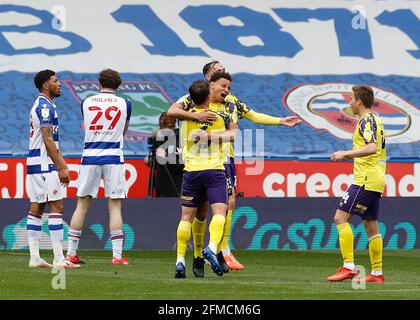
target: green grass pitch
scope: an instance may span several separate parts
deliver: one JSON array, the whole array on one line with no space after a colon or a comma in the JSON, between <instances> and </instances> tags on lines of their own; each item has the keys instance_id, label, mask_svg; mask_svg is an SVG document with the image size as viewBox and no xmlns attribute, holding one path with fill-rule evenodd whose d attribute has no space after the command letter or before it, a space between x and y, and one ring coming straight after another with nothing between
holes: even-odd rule
<instances>
[{"instance_id":1,"label":"green grass pitch","mask_svg":"<svg viewBox=\"0 0 420 320\"><path fill-rule=\"evenodd\" d=\"M20 251L0 251L0 299L132 299L153 300L157 299L172 300L212 299L217 300L252 300L349 299L365 300L370 299L420 299L420 251L385 251L384 256L385 284L367 284L365 289L353 290L350 279L342 283L329 283L324 278L336 271L341 259L339 251L236 251L235 254L245 266L244 271L231 271L221 277L216 276L206 264L204 278L195 278L191 270L192 252L187 252L187 279L174 279L175 259L175 251L142 250L125 252L125 256L129 259L131 266L114 266L110 264L110 251L80 251L79 253L86 262L81 269L65 270L65 289L52 289L52 282L57 275L46 269L28 269L28 252ZM369 257L367 251L356 252L356 263L365 266L369 272ZM51 262L52 258L51 252L42 252L42 257Z\"/></svg>"}]
</instances>

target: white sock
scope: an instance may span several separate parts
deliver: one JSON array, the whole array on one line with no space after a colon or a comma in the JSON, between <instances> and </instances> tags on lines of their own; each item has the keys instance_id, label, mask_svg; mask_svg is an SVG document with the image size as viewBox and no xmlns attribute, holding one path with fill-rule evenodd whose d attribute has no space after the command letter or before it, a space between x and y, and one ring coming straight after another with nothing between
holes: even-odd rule
<instances>
[{"instance_id":1,"label":"white sock","mask_svg":"<svg viewBox=\"0 0 420 320\"><path fill-rule=\"evenodd\" d=\"M185 267L185 258L180 256L181 257L177 257L176 266L180 261Z\"/></svg>"},{"instance_id":2,"label":"white sock","mask_svg":"<svg viewBox=\"0 0 420 320\"><path fill-rule=\"evenodd\" d=\"M110 232L111 236L112 246L113 253L113 257L118 258L116 259L121 259L122 255L124 238L124 234L122 230L116 230Z\"/></svg>"},{"instance_id":3,"label":"white sock","mask_svg":"<svg viewBox=\"0 0 420 320\"><path fill-rule=\"evenodd\" d=\"M212 252L216 254L217 252L217 245L213 243L209 243L208 247L210 248Z\"/></svg>"},{"instance_id":4,"label":"white sock","mask_svg":"<svg viewBox=\"0 0 420 320\"><path fill-rule=\"evenodd\" d=\"M223 256L227 256L227 255L231 254L230 248L222 250L222 252Z\"/></svg>"},{"instance_id":5,"label":"white sock","mask_svg":"<svg viewBox=\"0 0 420 320\"><path fill-rule=\"evenodd\" d=\"M382 271L383 270L372 270L371 273L373 276L381 276L383 274Z\"/></svg>"},{"instance_id":6,"label":"white sock","mask_svg":"<svg viewBox=\"0 0 420 320\"><path fill-rule=\"evenodd\" d=\"M75 256L77 251L80 239L82 232L82 230L69 229L68 236L68 246L67 255Z\"/></svg>"},{"instance_id":7,"label":"white sock","mask_svg":"<svg viewBox=\"0 0 420 320\"><path fill-rule=\"evenodd\" d=\"M58 213L49 213L48 223L52 245L54 256L54 262L58 262L64 259L62 241L63 243L63 223L62 214Z\"/></svg>"},{"instance_id":8,"label":"white sock","mask_svg":"<svg viewBox=\"0 0 420 320\"><path fill-rule=\"evenodd\" d=\"M354 262L345 262L343 265L343 267L348 269L353 270L355 269L355 266Z\"/></svg>"},{"instance_id":9,"label":"white sock","mask_svg":"<svg viewBox=\"0 0 420 320\"><path fill-rule=\"evenodd\" d=\"M37 215L33 213L29 212L27 219L27 230L28 240L30 252L30 256L31 260L40 260L39 245L40 240L41 236L41 216Z\"/></svg>"}]
</instances>

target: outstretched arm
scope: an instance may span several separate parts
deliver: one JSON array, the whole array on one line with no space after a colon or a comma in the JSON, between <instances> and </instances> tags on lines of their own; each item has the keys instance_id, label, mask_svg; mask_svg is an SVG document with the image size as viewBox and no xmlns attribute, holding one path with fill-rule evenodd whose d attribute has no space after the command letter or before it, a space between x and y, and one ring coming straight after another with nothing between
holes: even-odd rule
<instances>
[{"instance_id":1,"label":"outstretched arm","mask_svg":"<svg viewBox=\"0 0 420 320\"><path fill-rule=\"evenodd\" d=\"M279 117L274 117L263 113L259 113L252 110L249 110L248 112L244 114L244 117L249 120L253 122L258 124L269 125L283 125L289 127L293 127L298 124L302 121L299 117L295 116L291 116L283 118Z\"/></svg>"}]
</instances>

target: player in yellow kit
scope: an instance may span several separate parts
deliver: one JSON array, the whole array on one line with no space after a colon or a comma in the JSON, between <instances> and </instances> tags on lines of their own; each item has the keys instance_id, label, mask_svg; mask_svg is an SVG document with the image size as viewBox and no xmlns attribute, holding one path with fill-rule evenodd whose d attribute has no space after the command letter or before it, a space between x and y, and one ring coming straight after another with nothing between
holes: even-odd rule
<instances>
[{"instance_id":1,"label":"player in yellow kit","mask_svg":"<svg viewBox=\"0 0 420 320\"><path fill-rule=\"evenodd\" d=\"M343 197L336 212L334 219L339 233L339 242L343 260L343 264L334 275L327 278L328 281L336 282L355 277L357 273L354 262L354 237L349 222L350 217L354 214L362 218L364 226L369 238L369 252L372 270L366 277L358 280L358 282L373 282L380 283L385 281L382 272L382 261L383 241L378 226L379 202L385 187L386 157L384 128L380 119L372 110L374 96L372 88L364 85L358 85L352 87L353 93L350 104L352 112L361 117L354 132L353 143L353 150L338 151L331 155L332 161L349 160L354 159L354 181Z\"/></svg>"},{"instance_id":2,"label":"player in yellow kit","mask_svg":"<svg viewBox=\"0 0 420 320\"><path fill-rule=\"evenodd\" d=\"M227 155L223 143L233 141L237 125L233 123L230 114L224 113L224 98L230 90L231 77L228 73L220 72L213 75L210 84L204 80L194 81L189 90L195 105L190 112L197 113L204 113L211 104L213 110L219 110L223 112L211 111L216 119L212 122L189 120L182 122L181 133L183 144L183 158L185 166L181 195L182 213L181 220L178 226L177 235L177 256L175 278L185 278L185 257L187 245L191 235L191 226L199 205L208 201L212 209L213 217L209 227L210 239L208 247L202 250L202 255L210 264L214 272L219 276L223 275L223 270L218 261L216 253L223 235L226 214L228 207L227 202L228 198L226 185L225 166Z\"/></svg>"},{"instance_id":3,"label":"player in yellow kit","mask_svg":"<svg viewBox=\"0 0 420 320\"><path fill-rule=\"evenodd\" d=\"M225 165L228 181L229 205L223 237L218 252L218 259L225 272L232 270L241 270L245 267L238 262L230 250L228 240L229 240L232 215L236 204L236 170L234 160L234 155L233 144L229 143L228 148L229 156L228 161ZM271 125L283 125L291 128L302 121L298 117L292 116L283 118L270 116L266 114L255 112L230 92L225 98L225 102L234 104L235 107L226 108L225 112L231 112L234 123L244 118L258 124ZM194 243L194 257L193 268L194 274L198 277L202 277L204 272L204 262L201 256L201 251L203 243L206 226L206 217L208 209L208 204L203 203L198 210L196 217L193 222L192 226ZM215 117L210 113L197 114L189 112L194 105L190 96L186 95L173 104L168 111L171 116L186 119L195 119L199 118L203 121L213 121ZM225 71L224 67L220 62L215 60L203 66L203 75L208 81L215 72Z\"/></svg>"}]
</instances>

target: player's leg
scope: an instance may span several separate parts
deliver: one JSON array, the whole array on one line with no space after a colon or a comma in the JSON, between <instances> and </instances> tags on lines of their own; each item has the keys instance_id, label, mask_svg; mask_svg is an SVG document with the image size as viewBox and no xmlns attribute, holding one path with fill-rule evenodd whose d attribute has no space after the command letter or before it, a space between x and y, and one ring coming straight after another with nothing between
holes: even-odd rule
<instances>
[{"instance_id":1,"label":"player's leg","mask_svg":"<svg viewBox=\"0 0 420 320\"><path fill-rule=\"evenodd\" d=\"M203 248L206 226L208 210L208 201L204 201L206 202L201 203L193 220L192 225L193 243L194 247L193 270L193 274L197 277L204 277L204 260L202 256L202 252Z\"/></svg>"},{"instance_id":2,"label":"player's leg","mask_svg":"<svg viewBox=\"0 0 420 320\"><path fill-rule=\"evenodd\" d=\"M193 206L182 206L182 212L180 221L178 225L177 232L177 256L176 263L175 278L186 278L185 266L186 264L185 259L187 247L191 237L191 230L192 222L197 211L197 207Z\"/></svg>"},{"instance_id":3,"label":"player's leg","mask_svg":"<svg viewBox=\"0 0 420 320\"><path fill-rule=\"evenodd\" d=\"M224 229L224 233L220 248L221 248L224 259L231 270L243 270L244 266L238 261L230 250L229 243L230 234L231 230L231 224L233 213L235 209L236 203L236 189L232 187L232 193L229 197L229 205Z\"/></svg>"},{"instance_id":4,"label":"player's leg","mask_svg":"<svg viewBox=\"0 0 420 320\"><path fill-rule=\"evenodd\" d=\"M367 233L369 241L369 252L372 272L366 277L357 281L359 282L373 282L380 283L384 282L383 269L382 271L383 264L382 260L383 250L383 240L378 226L379 204L380 199L381 195L377 192L367 191L372 198L372 201L364 215L363 220L365 229Z\"/></svg>"},{"instance_id":5,"label":"player's leg","mask_svg":"<svg viewBox=\"0 0 420 320\"><path fill-rule=\"evenodd\" d=\"M121 211L121 206L122 202L121 199L116 199L108 198L108 206L110 218L109 223L110 233L112 245L112 263L116 265L127 265L129 264L126 258L124 258L122 254L123 252L123 247L125 236L123 232L123 228L122 227L123 223Z\"/></svg>"},{"instance_id":6,"label":"player's leg","mask_svg":"<svg viewBox=\"0 0 420 320\"><path fill-rule=\"evenodd\" d=\"M33 268L38 267L46 267L51 268L52 266L40 257L39 248L42 226L41 226L42 215L44 211L47 199L46 189L44 176L40 174L28 174L26 182L28 195L30 199L30 207L27 219L27 232L30 254L30 258L29 267Z\"/></svg>"},{"instance_id":7,"label":"player's leg","mask_svg":"<svg viewBox=\"0 0 420 320\"><path fill-rule=\"evenodd\" d=\"M198 172L185 172L183 176L183 181L181 191L181 203L182 209L181 218L177 230L177 258L176 263L175 278L186 278L185 269L185 257L187 248L191 235L192 224L198 209L205 199L203 197L202 190L202 186L200 183L200 176L201 172L197 171ZM201 277L205 274L198 273L197 277Z\"/></svg>"},{"instance_id":8,"label":"player's leg","mask_svg":"<svg viewBox=\"0 0 420 320\"><path fill-rule=\"evenodd\" d=\"M206 195L212 210L212 218L209 226L210 238L208 247L203 250L203 256L211 265L213 271L219 276L223 275L223 270L217 258L217 249L222 239L223 235L226 218L226 214L228 207L228 198L226 184L226 179L224 170L209 170L205 173L209 177L203 176L203 184L206 189Z\"/></svg>"},{"instance_id":9,"label":"player's leg","mask_svg":"<svg viewBox=\"0 0 420 320\"><path fill-rule=\"evenodd\" d=\"M47 195L47 201L50 211L48 219L48 225L54 256L53 267L60 268L79 268L81 265L74 264L65 259L63 252L64 229L63 222L63 217L64 205L63 200L62 187L57 171L52 171L44 174L45 184L45 191Z\"/></svg>"},{"instance_id":10,"label":"player's leg","mask_svg":"<svg viewBox=\"0 0 420 320\"><path fill-rule=\"evenodd\" d=\"M97 196L99 188L102 172L102 167L98 165L81 165L79 168L79 173L77 183L77 192L78 200L76 208L72 215L68 237L68 244L67 259L74 263L79 263L81 258L77 255L77 251L82 234L82 231L85 219L91 204L92 198Z\"/></svg>"},{"instance_id":11,"label":"player's leg","mask_svg":"<svg viewBox=\"0 0 420 320\"><path fill-rule=\"evenodd\" d=\"M349 223L349 220L352 214L356 213L355 209L359 202L360 198L359 196L363 188L355 185L351 185L341 200L338 208L334 217L334 221L338 231L340 248L343 260L343 266L339 268L335 274L326 279L330 281L341 281L352 278L357 275L354 271L355 267L354 258L354 237L353 232Z\"/></svg>"},{"instance_id":12,"label":"player's leg","mask_svg":"<svg viewBox=\"0 0 420 320\"><path fill-rule=\"evenodd\" d=\"M125 177L125 169L124 165L104 165L102 169L105 191L105 195L108 199L108 206L110 218L109 223L113 254L112 263L118 265L127 265L129 264L126 258L122 255L125 236L123 232L123 222L121 209L122 201L126 196L125 186L126 182Z\"/></svg>"},{"instance_id":13,"label":"player's leg","mask_svg":"<svg viewBox=\"0 0 420 320\"><path fill-rule=\"evenodd\" d=\"M229 204L228 202L229 208L226 217L226 221L224 229L224 234L219 249L223 252L218 255L219 263L224 264L230 269L235 270L241 270L245 267L240 263L238 262L231 251L229 246L229 242L231 227L232 216L236 206L236 169L235 164L233 158L229 158L229 163L225 165L227 183L229 199L228 198Z\"/></svg>"},{"instance_id":14,"label":"player's leg","mask_svg":"<svg viewBox=\"0 0 420 320\"><path fill-rule=\"evenodd\" d=\"M207 221L208 209L208 201L204 201L206 202L201 203L193 220L192 225L192 230L194 245L194 257L202 257L202 252Z\"/></svg>"},{"instance_id":15,"label":"player's leg","mask_svg":"<svg viewBox=\"0 0 420 320\"><path fill-rule=\"evenodd\" d=\"M41 224L42 214L44 210L46 203L31 202L29 211L27 219L27 231L28 239L30 254L30 258L29 267L34 268L38 267L43 268L50 268L53 266L48 263L40 257L39 247L41 235L41 231L42 227Z\"/></svg>"},{"instance_id":16,"label":"player's leg","mask_svg":"<svg viewBox=\"0 0 420 320\"><path fill-rule=\"evenodd\" d=\"M327 280L332 281L341 281L352 278L357 275L354 271L355 267L354 260L354 237L353 232L349 223L349 220L351 216L350 214L337 208L334 220L338 231L339 237L339 244L342 257L343 261L343 266L339 268L337 272L333 275L327 278Z\"/></svg>"},{"instance_id":17,"label":"player's leg","mask_svg":"<svg viewBox=\"0 0 420 320\"><path fill-rule=\"evenodd\" d=\"M211 203L212 214L212 218L210 223L209 228L210 237L208 246L203 250L203 256L211 265L213 271L220 276L224 274L223 269L220 264L217 258L217 248L223 236L223 231L226 219L226 212L228 207L227 203L216 202L218 203Z\"/></svg>"},{"instance_id":18,"label":"player's leg","mask_svg":"<svg viewBox=\"0 0 420 320\"><path fill-rule=\"evenodd\" d=\"M80 258L77 254L79 244L85 219L91 204L92 196L85 196L83 197L79 197L76 208L71 219L69 232L68 233L68 246L66 258L70 261L74 263L80 263Z\"/></svg>"}]
</instances>

